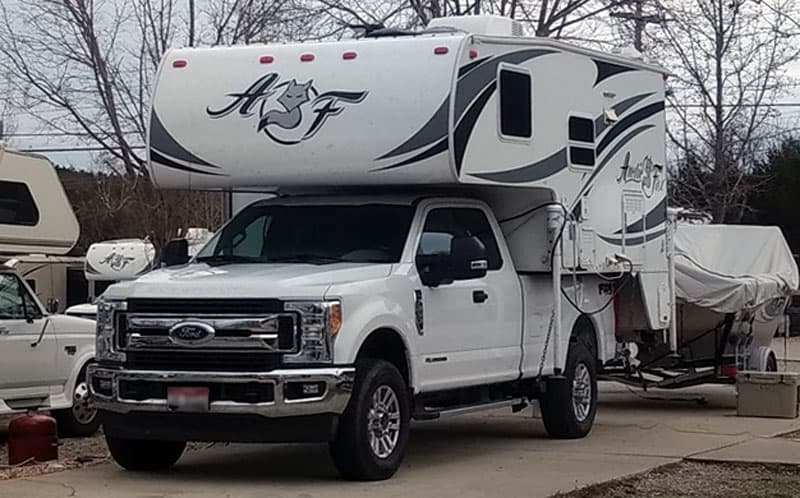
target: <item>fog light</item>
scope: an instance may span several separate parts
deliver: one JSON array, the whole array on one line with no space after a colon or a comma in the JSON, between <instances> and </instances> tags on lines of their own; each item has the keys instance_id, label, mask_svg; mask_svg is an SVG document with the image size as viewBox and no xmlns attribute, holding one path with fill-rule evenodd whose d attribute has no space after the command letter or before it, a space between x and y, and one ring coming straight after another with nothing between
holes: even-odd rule
<instances>
[{"instance_id":1,"label":"fog light","mask_svg":"<svg viewBox=\"0 0 800 498\"><path fill-rule=\"evenodd\" d=\"M100 394L106 396L111 396L112 392L112 381L108 378L104 378L94 377L92 380L92 386L95 393Z\"/></svg>"},{"instance_id":2,"label":"fog light","mask_svg":"<svg viewBox=\"0 0 800 498\"><path fill-rule=\"evenodd\" d=\"M319 398L325 394L326 386L325 382L317 381L319 382L294 382L288 383L285 389L285 398L288 400L295 400L311 398Z\"/></svg>"}]
</instances>

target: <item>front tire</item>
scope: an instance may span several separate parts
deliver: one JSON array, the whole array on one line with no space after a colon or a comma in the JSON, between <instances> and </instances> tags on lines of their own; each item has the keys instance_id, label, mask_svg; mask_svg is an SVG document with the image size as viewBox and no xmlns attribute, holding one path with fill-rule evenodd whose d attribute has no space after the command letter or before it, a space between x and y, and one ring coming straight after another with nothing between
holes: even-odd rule
<instances>
[{"instance_id":1,"label":"front tire","mask_svg":"<svg viewBox=\"0 0 800 498\"><path fill-rule=\"evenodd\" d=\"M77 377L73 391L71 408L67 409L54 411L53 415L57 422L59 434L64 437L87 437L96 433L100 426L100 421L97 415L97 410L93 405L90 398L87 375L87 366L84 366Z\"/></svg>"},{"instance_id":2,"label":"front tire","mask_svg":"<svg viewBox=\"0 0 800 498\"><path fill-rule=\"evenodd\" d=\"M335 465L342 476L348 480L371 481L387 479L395 473L401 464L408 441L410 417L410 406L406 383L396 367L385 360L366 359L357 361L354 389L347 408L340 418L337 435L330 445L330 451Z\"/></svg>"},{"instance_id":3,"label":"front tire","mask_svg":"<svg viewBox=\"0 0 800 498\"><path fill-rule=\"evenodd\" d=\"M542 418L547 432L550 437L562 439L573 439L585 437L591 430L595 418L597 406L597 387L596 360L585 343L579 339L570 345L563 378L551 378L547 380L546 392L541 401L541 408Z\"/></svg>"},{"instance_id":4,"label":"front tire","mask_svg":"<svg viewBox=\"0 0 800 498\"><path fill-rule=\"evenodd\" d=\"M169 470L179 459L185 450L186 442L172 441L139 440L106 436L107 445L112 456L116 463L127 470L148 472Z\"/></svg>"}]
</instances>

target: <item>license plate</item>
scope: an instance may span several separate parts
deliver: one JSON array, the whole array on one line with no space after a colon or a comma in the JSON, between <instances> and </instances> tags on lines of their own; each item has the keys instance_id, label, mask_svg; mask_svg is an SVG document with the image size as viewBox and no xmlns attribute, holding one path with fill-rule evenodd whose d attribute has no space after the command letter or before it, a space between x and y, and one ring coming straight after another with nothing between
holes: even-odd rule
<instances>
[{"instance_id":1,"label":"license plate","mask_svg":"<svg viewBox=\"0 0 800 498\"><path fill-rule=\"evenodd\" d=\"M205 387L168 387L167 392L167 400L169 409L174 411L189 412L207 412L209 408L209 388Z\"/></svg>"}]
</instances>

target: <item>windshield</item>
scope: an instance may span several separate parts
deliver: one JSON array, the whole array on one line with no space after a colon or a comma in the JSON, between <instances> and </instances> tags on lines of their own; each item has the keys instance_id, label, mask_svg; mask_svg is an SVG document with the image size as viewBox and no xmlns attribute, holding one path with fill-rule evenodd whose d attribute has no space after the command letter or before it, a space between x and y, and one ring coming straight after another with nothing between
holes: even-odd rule
<instances>
[{"instance_id":1,"label":"windshield","mask_svg":"<svg viewBox=\"0 0 800 498\"><path fill-rule=\"evenodd\" d=\"M210 241L197 256L196 261L212 263L241 262L276 263L280 262L322 264L341 262L374 263L394 263L399 262L413 215L413 207L406 205L366 204L362 205L312 205L290 206L278 205L256 206L243 210Z\"/></svg>"}]
</instances>

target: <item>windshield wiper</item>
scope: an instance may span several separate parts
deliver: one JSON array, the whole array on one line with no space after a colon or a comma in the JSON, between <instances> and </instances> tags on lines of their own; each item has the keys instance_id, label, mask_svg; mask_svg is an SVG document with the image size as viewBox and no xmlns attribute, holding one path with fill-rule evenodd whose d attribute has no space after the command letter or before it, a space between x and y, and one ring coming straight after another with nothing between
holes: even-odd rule
<instances>
[{"instance_id":1,"label":"windshield wiper","mask_svg":"<svg viewBox=\"0 0 800 498\"><path fill-rule=\"evenodd\" d=\"M301 253L283 257L271 258L268 262L293 263L305 263L321 265L322 264L330 264L340 262L350 262L352 261L335 256L324 255L308 253Z\"/></svg>"},{"instance_id":2,"label":"windshield wiper","mask_svg":"<svg viewBox=\"0 0 800 498\"><path fill-rule=\"evenodd\" d=\"M216 255L197 257L196 260L198 262L210 264L214 265L223 264L246 263L259 263L264 261L259 258L237 255L232 255L216 254Z\"/></svg>"}]
</instances>

